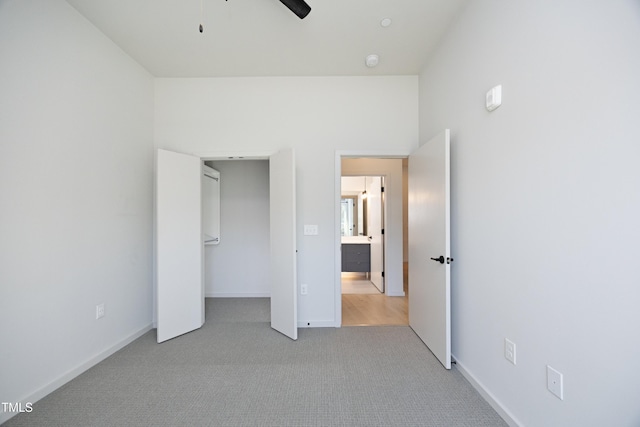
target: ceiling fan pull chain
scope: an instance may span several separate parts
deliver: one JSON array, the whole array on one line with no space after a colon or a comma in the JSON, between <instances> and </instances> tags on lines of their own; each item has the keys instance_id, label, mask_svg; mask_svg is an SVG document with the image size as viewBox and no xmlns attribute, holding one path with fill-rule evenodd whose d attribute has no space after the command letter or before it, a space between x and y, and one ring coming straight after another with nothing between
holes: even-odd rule
<instances>
[{"instance_id":1,"label":"ceiling fan pull chain","mask_svg":"<svg viewBox=\"0 0 640 427\"><path fill-rule=\"evenodd\" d=\"M199 32L202 33L203 33L203 0L200 0L201 12L201 18L199 28Z\"/></svg>"}]
</instances>

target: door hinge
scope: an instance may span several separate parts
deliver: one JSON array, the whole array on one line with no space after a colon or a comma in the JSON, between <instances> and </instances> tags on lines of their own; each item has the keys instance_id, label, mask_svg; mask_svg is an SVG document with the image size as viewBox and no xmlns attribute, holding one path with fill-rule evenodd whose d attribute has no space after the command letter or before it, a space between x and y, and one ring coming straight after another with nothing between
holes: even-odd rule
<instances>
[{"instance_id":1,"label":"door hinge","mask_svg":"<svg viewBox=\"0 0 640 427\"><path fill-rule=\"evenodd\" d=\"M385 275L385 273L383 270L382 272L382 276L384 279Z\"/></svg>"},{"instance_id":2,"label":"door hinge","mask_svg":"<svg viewBox=\"0 0 640 427\"><path fill-rule=\"evenodd\" d=\"M382 235L384 235L384 229L382 229L381 232Z\"/></svg>"},{"instance_id":3,"label":"door hinge","mask_svg":"<svg viewBox=\"0 0 640 427\"><path fill-rule=\"evenodd\" d=\"M384 193L385 189L385 187L381 187L381 192Z\"/></svg>"}]
</instances>

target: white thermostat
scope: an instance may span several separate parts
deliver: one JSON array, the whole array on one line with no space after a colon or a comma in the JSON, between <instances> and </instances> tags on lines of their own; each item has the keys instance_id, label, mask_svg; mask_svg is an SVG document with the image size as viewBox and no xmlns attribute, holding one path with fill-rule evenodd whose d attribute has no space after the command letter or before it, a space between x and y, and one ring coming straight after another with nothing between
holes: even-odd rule
<instances>
[{"instance_id":1,"label":"white thermostat","mask_svg":"<svg viewBox=\"0 0 640 427\"><path fill-rule=\"evenodd\" d=\"M486 107L488 111L493 111L498 108L501 104L501 85L497 85L490 90L486 93Z\"/></svg>"}]
</instances>

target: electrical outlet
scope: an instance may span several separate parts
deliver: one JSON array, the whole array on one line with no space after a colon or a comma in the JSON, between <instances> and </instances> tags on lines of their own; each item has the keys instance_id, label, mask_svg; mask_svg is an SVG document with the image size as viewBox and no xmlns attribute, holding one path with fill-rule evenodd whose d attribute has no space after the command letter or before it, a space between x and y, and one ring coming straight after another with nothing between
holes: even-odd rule
<instances>
[{"instance_id":1,"label":"electrical outlet","mask_svg":"<svg viewBox=\"0 0 640 427\"><path fill-rule=\"evenodd\" d=\"M308 293L308 285L306 284L301 284L300 287L300 291L301 295L307 295Z\"/></svg>"},{"instance_id":2,"label":"electrical outlet","mask_svg":"<svg viewBox=\"0 0 640 427\"><path fill-rule=\"evenodd\" d=\"M555 395L561 400L563 400L563 374L562 374L547 364L547 387L549 391Z\"/></svg>"},{"instance_id":3,"label":"electrical outlet","mask_svg":"<svg viewBox=\"0 0 640 427\"><path fill-rule=\"evenodd\" d=\"M105 316L105 309L104 304L100 304L96 306L96 319L99 319Z\"/></svg>"},{"instance_id":4,"label":"electrical outlet","mask_svg":"<svg viewBox=\"0 0 640 427\"><path fill-rule=\"evenodd\" d=\"M505 338L505 358L513 364L516 365L516 344L511 341L510 340Z\"/></svg>"}]
</instances>

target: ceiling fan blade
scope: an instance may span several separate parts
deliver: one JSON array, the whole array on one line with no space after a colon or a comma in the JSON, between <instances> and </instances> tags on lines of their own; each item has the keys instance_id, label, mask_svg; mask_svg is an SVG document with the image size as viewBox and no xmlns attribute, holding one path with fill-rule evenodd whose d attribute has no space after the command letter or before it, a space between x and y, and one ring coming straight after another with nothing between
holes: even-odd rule
<instances>
[{"instance_id":1,"label":"ceiling fan blade","mask_svg":"<svg viewBox=\"0 0 640 427\"><path fill-rule=\"evenodd\" d=\"M301 19L305 18L309 13L311 11L311 7L303 0L279 0Z\"/></svg>"}]
</instances>

